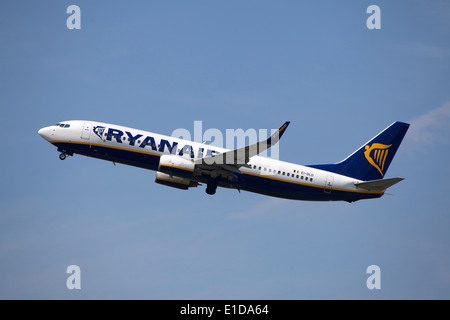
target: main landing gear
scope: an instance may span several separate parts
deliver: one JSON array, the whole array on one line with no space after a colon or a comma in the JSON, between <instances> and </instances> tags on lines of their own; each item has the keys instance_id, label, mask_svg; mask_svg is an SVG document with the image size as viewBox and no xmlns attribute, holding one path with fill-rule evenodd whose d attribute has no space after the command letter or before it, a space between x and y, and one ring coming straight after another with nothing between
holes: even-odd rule
<instances>
[{"instance_id":1,"label":"main landing gear","mask_svg":"<svg viewBox=\"0 0 450 320\"><path fill-rule=\"evenodd\" d=\"M210 195L214 195L216 192L216 191L218 184L216 180L209 180L207 184L206 193Z\"/></svg>"},{"instance_id":2,"label":"main landing gear","mask_svg":"<svg viewBox=\"0 0 450 320\"><path fill-rule=\"evenodd\" d=\"M67 154L65 153L60 153L59 157L61 161L62 160L65 160L67 156Z\"/></svg>"}]
</instances>

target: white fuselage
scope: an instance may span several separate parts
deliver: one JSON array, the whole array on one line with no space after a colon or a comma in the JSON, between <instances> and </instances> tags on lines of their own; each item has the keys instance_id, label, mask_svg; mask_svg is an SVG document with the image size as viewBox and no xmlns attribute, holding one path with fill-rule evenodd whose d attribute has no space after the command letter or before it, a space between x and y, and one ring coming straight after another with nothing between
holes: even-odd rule
<instances>
[{"instance_id":1,"label":"white fuselage","mask_svg":"<svg viewBox=\"0 0 450 320\"><path fill-rule=\"evenodd\" d=\"M126 127L93 121L64 121L57 125L46 127L39 130L39 134L46 140L57 147L60 152L70 155L75 153L139 167L158 171L160 157L164 155L170 155L182 158L188 162L192 162L197 159L226 152L230 150L191 141ZM383 193L364 190L359 188L354 184L363 181L338 174L310 167L259 156L253 156L246 166L242 166L234 173L236 179L227 179L218 172L214 173L214 169L201 170L199 175L193 174L191 169L190 175L182 178L206 183L214 177L220 186L245 190L283 198L307 200L339 200L354 201L359 199L380 197Z\"/></svg>"}]
</instances>

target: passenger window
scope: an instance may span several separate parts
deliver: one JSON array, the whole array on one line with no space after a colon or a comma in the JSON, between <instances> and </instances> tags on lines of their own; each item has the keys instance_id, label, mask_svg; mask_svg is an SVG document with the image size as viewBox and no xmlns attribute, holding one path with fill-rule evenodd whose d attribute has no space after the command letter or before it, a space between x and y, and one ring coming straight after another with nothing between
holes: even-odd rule
<instances>
[{"instance_id":1,"label":"passenger window","mask_svg":"<svg viewBox=\"0 0 450 320\"><path fill-rule=\"evenodd\" d=\"M267 168L264 168L264 171L267 171Z\"/></svg>"},{"instance_id":2,"label":"passenger window","mask_svg":"<svg viewBox=\"0 0 450 320\"><path fill-rule=\"evenodd\" d=\"M287 173L287 176L290 176L290 173Z\"/></svg>"},{"instance_id":3,"label":"passenger window","mask_svg":"<svg viewBox=\"0 0 450 320\"><path fill-rule=\"evenodd\" d=\"M256 165L255 166L254 164L253 169L256 169Z\"/></svg>"},{"instance_id":4,"label":"passenger window","mask_svg":"<svg viewBox=\"0 0 450 320\"><path fill-rule=\"evenodd\" d=\"M313 178L310 178L311 183L313 180Z\"/></svg>"},{"instance_id":5,"label":"passenger window","mask_svg":"<svg viewBox=\"0 0 450 320\"><path fill-rule=\"evenodd\" d=\"M272 169L269 168L269 172L272 172Z\"/></svg>"},{"instance_id":6,"label":"passenger window","mask_svg":"<svg viewBox=\"0 0 450 320\"><path fill-rule=\"evenodd\" d=\"M285 175L285 172L282 172L282 175Z\"/></svg>"},{"instance_id":7,"label":"passenger window","mask_svg":"<svg viewBox=\"0 0 450 320\"><path fill-rule=\"evenodd\" d=\"M281 171L278 171L278 174L281 174Z\"/></svg>"},{"instance_id":8,"label":"passenger window","mask_svg":"<svg viewBox=\"0 0 450 320\"><path fill-rule=\"evenodd\" d=\"M261 170L261 166L260 165L259 170Z\"/></svg>"},{"instance_id":9,"label":"passenger window","mask_svg":"<svg viewBox=\"0 0 450 320\"><path fill-rule=\"evenodd\" d=\"M299 177L299 175L296 175L297 180Z\"/></svg>"},{"instance_id":10,"label":"passenger window","mask_svg":"<svg viewBox=\"0 0 450 320\"><path fill-rule=\"evenodd\" d=\"M301 180L305 179L303 178L305 177L301 176Z\"/></svg>"}]
</instances>

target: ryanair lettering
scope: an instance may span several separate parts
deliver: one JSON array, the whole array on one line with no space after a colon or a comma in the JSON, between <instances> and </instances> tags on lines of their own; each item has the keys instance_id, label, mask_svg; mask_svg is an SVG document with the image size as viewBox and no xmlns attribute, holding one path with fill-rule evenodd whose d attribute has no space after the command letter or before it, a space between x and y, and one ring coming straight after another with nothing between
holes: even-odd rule
<instances>
[{"instance_id":1,"label":"ryanair lettering","mask_svg":"<svg viewBox=\"0 0 450 320\"><path fill-rule=\"evenodd\" d=\"M105 127L97 126L93 128L93 132L101 139L107 141L114 141L122 144L126 143L131 146L135 146L139 143L138 147L143 148L150 147L153 151L157 151L163 153L177 154L180 156L187 155L194 160L195 156L195 152L192 146L187 144L183 146L178 146L178 142L171 142L165 139L161 139L158 145L157 144L154 137L148 136L145 137L141 134L134 135L127 131L124 132L120 130L112 128L105 129ZM202 147L198 149L197 158L202 158L205 156L210 156L220 154L218 151L211 149L206 150Z\"/></svg>"}]
</instances>

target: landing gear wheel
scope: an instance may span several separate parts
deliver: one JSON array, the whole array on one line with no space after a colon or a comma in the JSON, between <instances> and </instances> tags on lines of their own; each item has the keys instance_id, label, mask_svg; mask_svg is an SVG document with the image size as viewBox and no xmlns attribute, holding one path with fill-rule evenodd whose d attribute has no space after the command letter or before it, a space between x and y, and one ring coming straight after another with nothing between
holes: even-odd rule
<instances>
[{"instance_id":1,"label":"landing gear wheel","mask_svg":"<svg viewBox=\"0 0 450 320\"><path fill-rule=\"evenodd\" d=\"M210 195L214 195L216 193L217 185L218 185L217 181L209 181L207 185L206 192L206 193Z\"/></svg>"},{"instance_id":2,"label":"landing gear wheel","mask_svg":"<svg viewBox=\"0 0 450 320\"><path fill-rule=\"evenodd\" d=\"M61 153L59 156L60 160L65 160L67 156L65 153Z\"/></svg>"}]
</instances>

